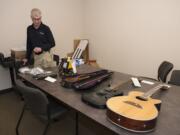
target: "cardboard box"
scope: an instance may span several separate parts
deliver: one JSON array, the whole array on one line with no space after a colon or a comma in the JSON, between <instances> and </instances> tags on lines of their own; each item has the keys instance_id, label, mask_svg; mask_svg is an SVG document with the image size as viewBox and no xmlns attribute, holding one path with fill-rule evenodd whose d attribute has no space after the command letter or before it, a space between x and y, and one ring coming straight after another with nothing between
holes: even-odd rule
<instances>
[{"instance_id":1,"label":"cardboard box","mask_svg":"<svg viewBox=\"0 0 180 135\"><path fill-rule=\"evenodd\" d=\"M85 61L85 64L89 59L89 42L85 50L83 51L82 56L82 57ZM75 39L74 42L74 51L75 51L79 44L81 39ZM86 38L86 40L87 40L87 39Z\"/></svg>"},{"instance_id":2,"label":"cardboard box","mask_svg":"<svg viewBox=\"0 0 180 135\"><path fill-rule=\"evenodd\" d=\"M89 60L89 42L86 48L82 53L82 58L84 59L85 63ZM80 42L81 39L75 39L74 41L73 52L68 53L67 55L68 57L72 57L74 53L74 52L78 46Z\"/></svg>"},{"instance_id":3,"label":"cardboard box","mask_svg":"<svg viewBox=\"0 0 180 135\"><path fill-rule=\"evenodd\" d=\"M97 62L96 60L89 60L88 59L87 64L92 66L95 67L100 68L100 67Z\"/></svg>"},{"instance_id":4,"label":"cardboard box","mask_svg":"<svg viewBox=\"0 0 180 135\"><path fill-rule=\"evenodd\" d=\"M11 57L16 59L20 59L20 60L25 58L26 56L26 50L14 48L15 49L11 49Z\"/></svg>"}]
</instances>

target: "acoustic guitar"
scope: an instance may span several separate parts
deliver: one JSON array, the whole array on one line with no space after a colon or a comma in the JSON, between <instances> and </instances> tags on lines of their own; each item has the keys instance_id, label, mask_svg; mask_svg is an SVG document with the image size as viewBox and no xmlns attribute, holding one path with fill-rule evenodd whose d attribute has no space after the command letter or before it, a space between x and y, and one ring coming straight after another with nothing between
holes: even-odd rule
<instances>
[{"instance_id":1,"label":"acoustic guitar","mask_svg":"<svg viewBox=\"0 0 180 135\"><path fill-rule=\"evenodd\" d=\"M118 126L131 131L136 132L148 132L152 131L155 127L157 118L158 117L158 113L160 109L161 101L156 99L152 99L151 97L157 90L162 89L168 89L169 87L170 86L165 84L161 84L145 93L137 91L133 91L128 94L128 96L119 96L110 98L106 103L107 109L107 117L110 121Z\"/></svg>"}]
</instances>

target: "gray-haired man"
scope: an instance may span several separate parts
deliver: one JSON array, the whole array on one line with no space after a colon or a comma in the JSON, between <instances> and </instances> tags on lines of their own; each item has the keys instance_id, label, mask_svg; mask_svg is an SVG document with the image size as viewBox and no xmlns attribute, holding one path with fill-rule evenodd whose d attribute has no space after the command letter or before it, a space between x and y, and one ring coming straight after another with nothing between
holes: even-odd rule
<instances>
[{"instance_id":1,"label":"gray-haired man","mask_svg":"<svg viewBox=\"0 0 180 135\"><path fill-rule=\"evenodd\" d=\"M50 29L47 25L43 24L41 20L41 12L39 9L35 8L31 10L31 17L33 24L27 27L27 47L26 59L23 60L25 64L26 63L29 62L30 64L31 59L34 58L34 66L37 67L37 66L44 67L51 67L55 66L55 61L54 63L53 58L51 52L51 48L55 46L55 43L53 35Z\"/></svg>"}]
</instances>

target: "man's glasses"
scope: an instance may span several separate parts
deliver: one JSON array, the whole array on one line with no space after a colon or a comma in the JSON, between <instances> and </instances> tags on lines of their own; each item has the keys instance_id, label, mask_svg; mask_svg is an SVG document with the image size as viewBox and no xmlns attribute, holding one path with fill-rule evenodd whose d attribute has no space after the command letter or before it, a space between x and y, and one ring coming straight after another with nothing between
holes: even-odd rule
<instances>
[{"instance_id":1,"label":"man's glasses","mask_svg":"<svg viewBox=\"0 0 180 135\"><path fill-rule=\"evenodd\" d=\"M31 19L37 21L41 20L41 17L37 18L33 18Z\"/></svg>"}]
</instances>

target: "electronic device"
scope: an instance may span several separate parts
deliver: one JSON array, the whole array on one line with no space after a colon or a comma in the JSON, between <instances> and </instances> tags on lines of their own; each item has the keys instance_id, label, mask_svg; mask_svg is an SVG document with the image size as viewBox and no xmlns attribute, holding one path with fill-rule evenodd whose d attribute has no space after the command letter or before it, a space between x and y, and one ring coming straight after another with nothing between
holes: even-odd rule
<instances>
[{"instance_id":1,"label":"electronic device","mask_svg":"<svg viewBox=\"0 0 180 135\"><path fill-rule=\"evenodd\" d=\"M44 79L49 76L52 77L56 78L57 77L57 73L52 72L50 73L45 73L34 75L33 74L33 78L36 78L34 79L40 80Z\"/></svg>"},{"instance_id":2,"label":"electronic device","mask_svg":"<svg viewBox=\"0 0 180 135\"><path fill-rule=\"evenodd\" d=\"M138 79L134 77L131 78L131 79L135 87L141 87L141 85Z\"/></svg>"}]
</instances>

